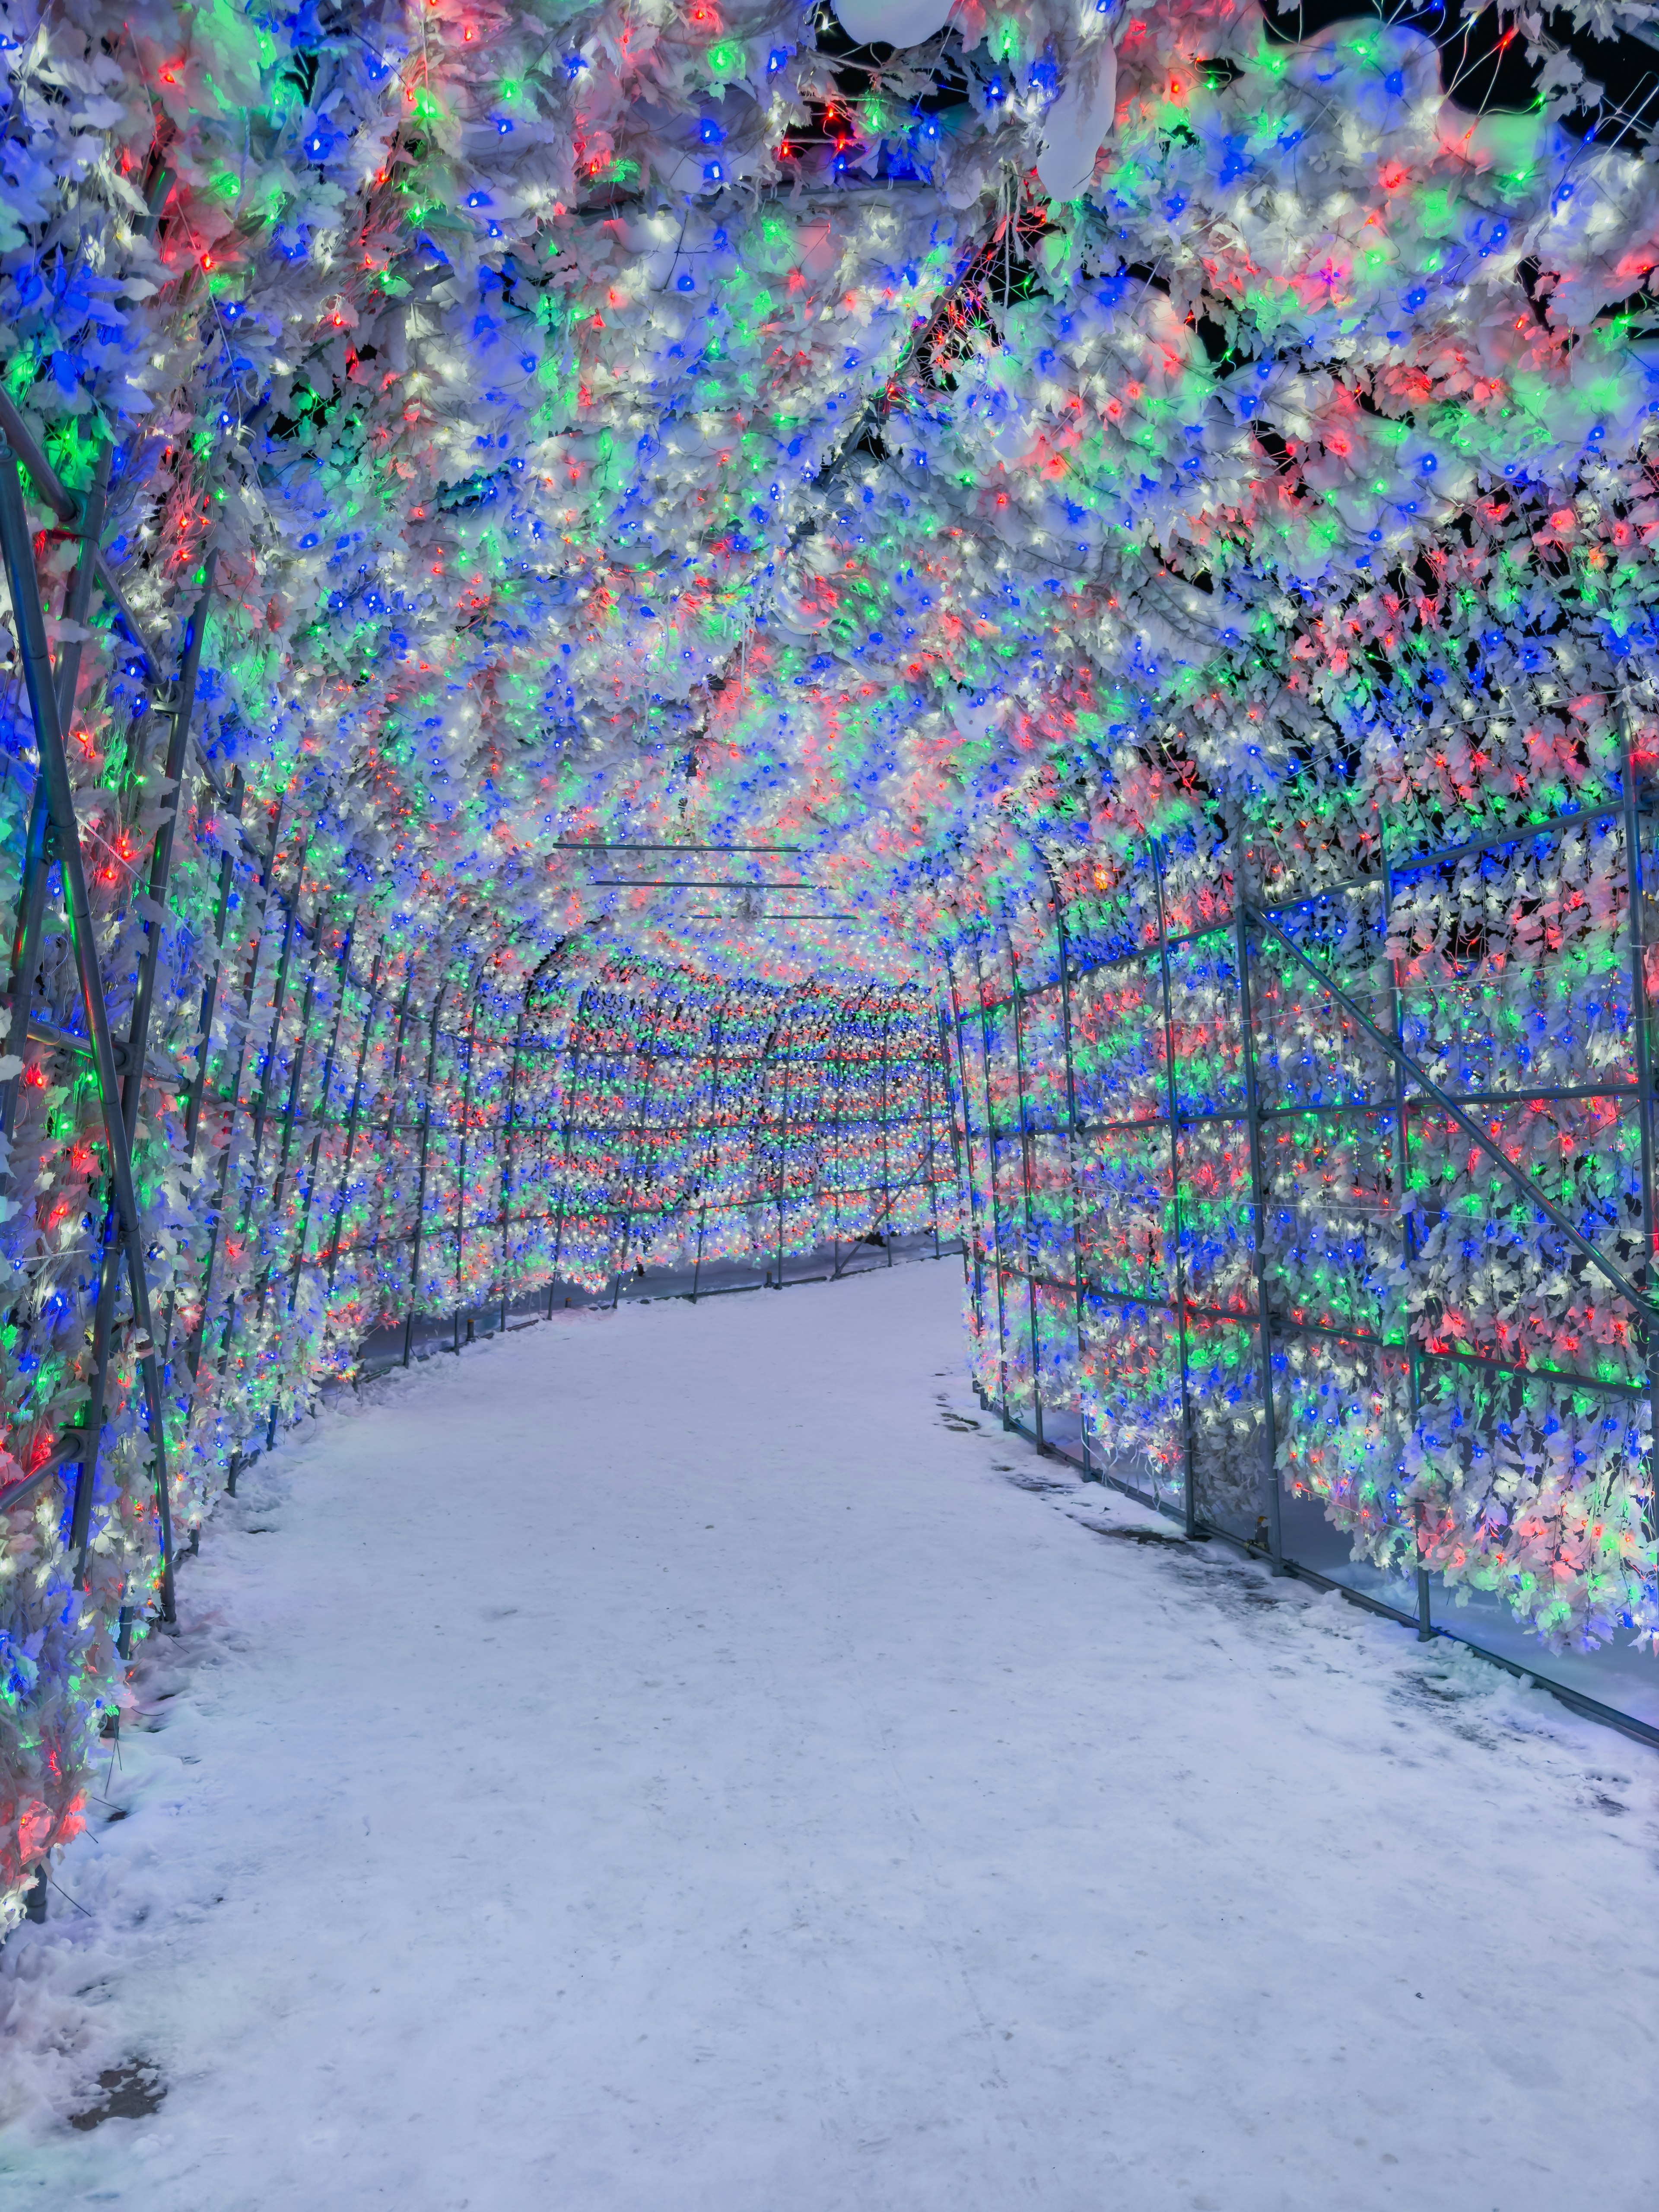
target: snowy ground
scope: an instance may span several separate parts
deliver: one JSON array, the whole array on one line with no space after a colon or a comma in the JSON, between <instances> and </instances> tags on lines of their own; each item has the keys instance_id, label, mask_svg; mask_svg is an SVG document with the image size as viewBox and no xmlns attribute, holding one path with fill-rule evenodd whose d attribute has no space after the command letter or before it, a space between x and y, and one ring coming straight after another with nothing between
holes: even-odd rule
<instances>
[{"instance_id":1,"label":"snowy ground","mask_svg":"<svg viewBox=\"0 0 1659 2212\"><path fill-rule=\"evenodd\" d=\"M158 2212L1636 2212L1652 2204L1659 2146L1659 1761L1486 1665L1219 1553L1134 1540L1146 1516L1067 1481L979 1416L960 1373L957 1270L947 1263L767 1296L577 1315L375 1388L373 1403L308 1426L224 1508L181 1577L182 1635L151 1646L94 1829L65 1859L46 1926L22 1929L0 1957L0 2203ZM166 2094L152 2114L64 2127L98 2106L97 2076L137 2063Z\"/></svg>"}]
</instances>

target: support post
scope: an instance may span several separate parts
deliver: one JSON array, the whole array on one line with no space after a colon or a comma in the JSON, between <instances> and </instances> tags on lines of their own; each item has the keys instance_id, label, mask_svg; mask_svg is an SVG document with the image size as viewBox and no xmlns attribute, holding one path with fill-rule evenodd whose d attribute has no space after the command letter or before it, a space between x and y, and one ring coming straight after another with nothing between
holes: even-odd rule
<instances>
[{"instance_id":1,"label":"support post","mask_svg":"<svg viewBox=\"0 0 1659 2212\"><path fill-rule=\"evenodd\" d=\"M188 1092L185 1124L185 1166L193 1170L207 1073L234 865L233 855L228 851L222 853L213 935L215 957L203 991L198 1018L198 1067ZM176 1278L168 1297L167 1316L162 1343L163 1367L170 1363L178 1302ZM240 769L234 771L228 797L228 811L240 818L244 787Z\"/></svg>"},{"instance_id":2,"label":"support post","mask_svg":"<svg viewBox=\"0 0 1659 2212\"><path fill-rule=\"evenodd\" d=\"M455 1326L456 1350L459 1348L459 1322L463 1309L465 1285L464 1268L466 1231L466 1181L477 1010L483 981L482 965L477 972L469 1015L465 1067L463 1079L459 1117L459 1144L457 1164L456 1220L457 1249L455 1274L456 1322ZM471 1322L469 1316L467 1340L471 1341Z\"/></svg>"},{"instance_id":3,"label":"support post","mask_svg":"<svg viewBox=\"0 0 1659 2212\"><path fill-rule=\"evenodd\" d=\"M963 1035L965 1021L953 975L950 985L951 1018L962 1106L963 1143L966 1178L964 1186L967 1205L967 1234L964 1243L972 1247L974 1282L973 1297L981 1343L986 1326L984 1282L986 1270L981 1219L975 1203L970 1093L967 1078L965 1046ZM994 1265L992 1273L996 1298L999 1337L998 1365L1006 1400L1006 1353L1000 1266ZM989 1203L994 1206L994 1154L988 1159ZM988 1124L991 1115L988 1093ZM987 1144L991 1142L988 1127Z\"/></svg>"},{"instance_id":4,"label":"support post","mask_svg":"<svg viewBox=\"0 0 1659 2212\"><path fill-rule=\"evenodd\" d=\"M281 816L275 813L261 875L259 906L250 947L244 996L245 1013L242 1035L228 1101L226 1144L221 1162L217 1199L211 1217L198 1317L186 1345L186 1359L192 1392L199 1390L201 1364L210 1314L213 1279L228 1200L236 1118L242 1109L242 1088L249 1056L252 1018L252 1005L264 943L264 924L272 892ZM206 1080L206 1039L204 1036L197 1083L192 1088L191 1103L198 1121Z\"/></svg>"},{"instance_id":5,"label":"support post","mask_svg":"<svg viewBox=\"0 0 1659 2212\"><path fill-rule=\"evenodd\" d=\"M942 1004L939 1008L940 1064L945 1108L950 1131L960 1211L965 1202L966 1219L961 1240L965 1288L973 1313L975 1336L982 1340L984 1323L981 1273L971 1249L974 1246L971 1166L963 1158L968 1134L968 1114L965 1096L962 1101L960 1136L954 1103L951 1067L953 1055L948 1040L952 1015ZM956 1003L953 977L949 979L952 1012Z\"/></svg>"},{"instance_id":6,"label":"support post","mask_svg":"<svg viewBox=\"0 0 1659 2212\"><path fill-rule=\"evenodd\" d=\"M613 1276L612 1311L619 1303L620 1284L626 1266L627 1243L637 1201L637 1188L644 1147L647 1101L655 1066L656 1056L641 1050L641 1079L636 1116L635 1152L629 1184L627 1206L622 1217L619 1264Z\"/></svg>"},{"instance_id":7,"label":"support post","mask_svg":"<svg viewBox=\"0 0 1659 2212\"><path fill-rule=\"evenodd\" d=\"M1074 1330L1079 1365L1079 1426L1085 1480L1091 1480L1088 1408L1085 1380L1087 1364L1085 1328L1085 1303L1080 1255L1082 1218L1076 1159L1078 1119L1069 985L1070 955L1058 878L1039 852L1049 884L1054 919L1061 1018L1061 1044L1066 1081L1066 1146L1071 1219L1072 1281L1074 1305Z\"/></svg>"},{"instance_id":8,"label":"support post","mask_svg":"<svg viewBox=\"0 0 1659 2212\"><path fill-rule=\"evenodd\" d=\"M528 1004L528 986L520 1000L510 1062L503 1133L501 1180L501 1253L500 1333L506 1334L509 1299L509 1243L513 1180L513 1141L515 1126L517 1084Z\"/></svg>"},{"instance_id":9,"label":"support post","mask_svg":"<svg viewBox=\"0 0 1659 2212\"><path fill-rule=\"evenodd\" d=\"M308 841L302 840L296 860L294 896L285 906L283 935L274 993L271 1026L260 1072L259 1087L252 1115L247 1209L241 1225L250 1225L262 1158L270 1084L279 1053L294 938L295 933ZM240 1305L234 1291L228 1303L226 1321L216 1363L218 1373L222 1376L227 1370L235 1336ZM233 1455L228 1480L233 1492L241 1457L240 1450Z\"/></svg>"},{"instance_id":10,"label":"support post","mask_svg":"<svg viewBox=\"0 0 1659 2212\"><path fill-rule=\"evenodd\" d=\"M1273 1330L1267 1270L1267 1187L1261 1134L1261 1115L1255 1047L1249 930L1242 886L1235 915L1236 955L1238 965L1241 1047L1245 1082L1247 1131L1252 1189L1252 1210L1260 1376L1263 1398L1263 1440L1267 1548L1276 1571L1282 1569L1283 1555L1273 1370ZM1243 841L1241 836L1238 866L1243 866Z\"/></svg>"},{"instance_id":11,"label":"support post","mask_svg":"<svg viewBox=\"0 0 1659 2212\"><path fill-rule=\"evenodd\" d=\"M1017 947L1005 921L1012 994L1012 1016L1020 1149L1022 1201L1025 1224L1027 1266L1026 1280L1032 1378L1035 1434L1038 1453L1045 1453L1040 1358L1041 1340L1036 1293L1037 1255L1036 1220L1032 1204L1033 1140L1024 1072L1023 1032L1024 1000Z\"/></svg>"},{"instance_id":12,"label":"support post","mask_svg":"<svg viewBox=\"0 0 1659 2212\"><path fill-rule=\"evenodd\" d=\"M349 960L353 938L349 928L343 933L337 965L335 1014L330 1035L313 1119L314 1127L306 1172L306 1182L287 1297L287 1321L291 1324L296 1313L322 1146L326 1129L329 1100L347 993L349 987ZM274 1443L276 1407L274 1401L267 1449ZM373 972L378 973L378 955Z\"/></svg>"},{"instance_id":13,"label":"support post","mask_svg":"<svg viewBox=\"0 0 1659 2212\"><path fill-rule=\"evenodd\" d=\"M881 1130L884 1198L888 1206L888 1223L886 1233L886 1260L888 1267L891 1268L894 1229L891 1210L893 1195L890 1159L890 1054L891 1012L890 1005L882 1018L880 1065Z\"/></svg>"},{"instance_id":14,"label":"support post","mask_svg":"<svg viewBox=\"0 0 1659 2212\"><path fill-rule=\"evenodd\" d=\"M708 1207L707 1196L709 1176L718 1171L720 1152L719 1119L720 1079L726 994L723 991L714 1015L709 1111L709 1134L708 1164L705 1170L700 1197L697 1242L695 1257L691 1302L696 1302L705 1243Z\"/></svg>"},{"instance_id":15,"label":"support post","mask_svg":"<svg viewBox=\"0 0 1659 2212\"><path fill-rule=\"evenodd\" d=\"M1402 1257L1408 1280L1416 1255L1409 1182L1409 1116L1404 1082L1395 1070L1396 1164L1394 1180L1402 1243ZM1418 1547L1414 1590L1419 1641L1432 1640L1431 1580L1422 1557L1421 1534L1422 1510L1419 1504L1415 1516ZM1401 1319L1407 1348L1408 1417L1414 1432L1420 1415L1420 1352L1407 1306ZM1385 946L1392 913L1395 880L1384 825L1381 831L1383 887L1382 935ZM1389 960L1390 1020L1394 1036L1403 1049L1403 1015L1398 961Z\"/></svg>"},{"instance_id":16,"label":"support post","mask_svg":"<svg viewBox=\"0 0 1659 2212\"><path fill-rule=\"evenodd\" d=\"M576 1092L576 1074L581 1055L576 1042L586 1022L589 993L584 988L578 995L576 1012L571 1026L570 1087L567 1096L563 1132L563 1173L561 1178L550 1282L556 1281L562 1250L562 1243L571 1180L571 1141L575 1127L575 1115L572 1109ZM550 1290L550 1314L552 1310Z\"/></svg>"},{"instance_id":17,"label":"support post","mask_svg":"<svg viewBox=\"0 0 1659 2212\"><path fill-rule=\"evenodd\" d=\"M372 967L356 1061L351 1098L347 1117L344 1149L334 1196L333 1221L325 1276L327 1300L332 1304L340 1244L362 1101L363 1077L374 1027L382 955L377 952ZM410 977L406 977L398 1042L401 1048L402 1013L406 1011ZM395 1077L392 1109L395 1113Z\"/></svg>"},{"instance_id":18,"label":"support post","mask_svg":"<svg viewBox=\"0 0 1659 2212\"><path fill-rule=\"evenodd\" d=\"M1188 1315L1183 1231L1181 1211L1180 1118L1166 907L1161 855L1156 838L1148 836L1147 849L1153 873L1158 918L1171 1201L1170 1226L1173 1255L1173 1281L1166 1267L1166 1287L1173 1289L1176 1322L1183 1462L1184 1530L1189 1540L1197 1534L1199 1527L1189 1384Z\"/></svg>"},{"instance_id":19,"label":"support post","mask_svg":"<svg viewBox=\"0 0 1659 2212\"><path fill-rule=\"evenodd\" d=\"M988 1024L985 1009L983 973L976 942L973 950L981 1061L987 1109L987 1146L988 1170L988 1196L991 1211L994 1253L994 1274L997 1290L1001 1379L1001 1414L1005 1430L1014 1426L1008 1403L1007 1330L1004 1288L1006 1260L997 1181L996 1125L995 1101L993 1094L988 1046Z\"/></svg>"},{"instance_id":20,"label":"support post","mask_svg":"<svg viewBox=\"0 0 1659 2212\"><path fill-rule=\"evenodd\" d=\"M402 1064L407 1036L415 963L412 955L405 975L394 1045L392 1066L386 1091L386 1120L384 1130L389 1152L396 1135L408 1126L399 1121L399 1087L402 1081ZM368 1240L365 1262L372 1267L377 1261L385 1228L386 1186L380 1185L373 1233ZM331 1265L337 1261L339 1230L337 1226L335 1254L331 1255ZM395 1235L392 1240L394 1244L404 1240ZM331 1273L331 1291L334 1278Z\"/></svg>"},{"instance_id":21,"label":"support post","mask_svg":"<svg viewBox=\"0 0 1659 2212\"><path fill-rule=\"evenodd\" d=\"M778 1241L776 1287L780 1291L783 1286L783 1267L785 1252L787 1160L790 1096L792 1066L787 1045L781 1053L782 1068L782 1085L778 1144ZM777 1032L781 1041L786 1036L793 1021L793 1001L787 1004Z\"/></svg>"},{"instance_id":22,"label":"support post","mask_svg":"<svg viewBox=\"0 0 1659 2212\"><path fill-rule=\"evenodd\" d=\"M1659 1452L1659 1361L1656 1361L1655 1322L1651 1309L1655 1301L1659 1249L1659 1217L1656 1212L1654 1106L1651 1025L1645 961L1644 887L1641 836L1642 812L1636 758L1626 708L1622 734L1622 758L1627 868L1627 944L1631 966L1632 1016L1637 1078L1644 1260L1643 1285L1650 1306L1643 1327L1643 1348L1650 1375L1650 1452Z\"/></svg>"},{"instance_id":23,"label":"support post","mask_svg":"<svg viewBox=\"0 0 1659 2212\"><path fill-rule=\"evenodd\" d=\"M421 1245L422 1235L432 1103L441 1009L447 984L441 983L433 1008L430 1041L424 1088L420 1132L416 1208L412 1238L408 1310L402 1364L407 1369L410 1362L419 1294Z\"/></svg>"},{"instance_id":24,"label":"support post","mask_svg":"<svg viewBox=\"0 0 1659 2212\"><path fill-rule=\"evenodd\" d=\"M939 1228L935 1147L936 1132L933 1078L933 1056L925 1053L922 1056L923 1084L923 1109L926 1134L926 1172L929 1194L932 1233L936 1261L941 1257Z\"/></svg>"}]
</instances>

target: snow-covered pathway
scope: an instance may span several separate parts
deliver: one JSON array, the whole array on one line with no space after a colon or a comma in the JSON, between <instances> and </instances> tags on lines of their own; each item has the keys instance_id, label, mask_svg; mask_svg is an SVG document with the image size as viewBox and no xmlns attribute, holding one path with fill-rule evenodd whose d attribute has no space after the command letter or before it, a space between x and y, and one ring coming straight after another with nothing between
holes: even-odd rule
<instances>
[{"instance_id":1,"label":"snow-covered pathway","mask_svg":"<svg viewBox=\"0 0 1659 2212\"><path fill-rule=\"evenodd\" d=\"M831 1287L574 1316L378 1388L375 1402L306 1431L221 1512L182 1577L183 1636L151 1646L108 1796L63 1868L48 1925L20 1931L0 1960L0 2203L168 2212L1638 2212L1659 2154L1659 1796L1653 1757L1484 1665L1216 1553L1115 1540L1147 1519L1098 1489L1021 1490L1046 1464L979 1417L961 1376L955 1267L917 1266ZM99 2072L137 2059L158 2068L167 2094L153 2115L64 2130Z\"/></svg>"}]
</instances>

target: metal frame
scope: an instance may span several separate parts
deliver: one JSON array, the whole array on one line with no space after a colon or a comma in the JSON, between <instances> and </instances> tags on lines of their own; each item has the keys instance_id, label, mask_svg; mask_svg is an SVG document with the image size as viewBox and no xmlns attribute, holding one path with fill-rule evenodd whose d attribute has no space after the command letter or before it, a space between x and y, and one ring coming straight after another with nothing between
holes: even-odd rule
<instances>
[{"instance_id":1,"label":"metal frame","mask_svg":"<svg viewBox=\"0 0 1659 2212\"><path fill-rule=\"evenodd\" d=\"M1056 867L1038 854L1053 900L1060 961L1053 982L1028 983L1011 934L1012 981L1005 994L988 1000L981 958L986 925L963 933L959 958L976 1003L964 1006L952 986L943 1030L962 1056L971 1029L984 1055L985 1127L981 1128L964 1063L959 1085L971 1290L982 1330L987 1303L978 1270L990 1267L999 1298L1024 1278L1028 1299L1039 1290L1170 1316L1177 1335L1187 1532L1225 1536L1275 1568L1349 1588L1286 1554L1274 1384L1276 1349L1292 1341L1372 1347L1403 1361L1413 1419L1420 1406L1419 1375L1437 1365L1620 1404L1640 1399L1653 1412L1659 1443L1659 1207L1643 847L1649 812L1626 741L1625 791L1618 801L1397 860L1382 841L1379 872L1291 901L1266 902L1238 887L1231 919L1172 933L1164 902L1164 860L1155 836L1143 841L1158 927L1136 949L1091 960L1073 953ZM1622 830L1630 884L1623 939L1630 980L1634 1082L1623 1071L1604 1081L1458 1092L1434 1077L1405 1040L1401 978L1389 963L1386 1027L1285 927L1289 916L1358 890L1378 897L1385 924L1401 876L1615 823ZM1357 1317L1352 1328L1300 1318L1274 1305L1265 1129L1295 1116L1313 1116L1346 1129L1385 1119L1392 1133L1392 1204L1410 1259L1417 1246L1411 1188L1413 1117L1451 1127L1484 1158L1539 1226L1569 1246L1571 1265L1628 1302L1639 1370L1626 1379L1465 1349ZM1168 1138L1169 1212L1161 1287L1136 1291L1094 1278L1074 1230L1073 1281L1013 1257L994 1169L996 1143L1007 1140L989 1048L990 1011L1010 1010L1028 1221L1035 1176L1029 1149L1033 1127L1024 1079L1024 1029L1030 1000L1050 989L1056 994L1065 1048L1066 1109L1042 1132L1067 1139L1165 1127ZM1632 1267L1592 1222L1583 1228L1508 1152L1482 1115L1580 1099L1630 1101L1641 1139L1642 1266ZM1252 1334L1262 1401L1263 1516L1255 1533L1206 1516L1195 1474L1189 1327L1212 1322ZM1298 973L1322 993L1334 1022L1382 1058L1393 1076L1386 1092L1312 1106L1267 1104L1261 1094L1256 1062L1261 1020L1252 994L1264 950L1271 945L1286 973ZM1156 963L1164 1066L1163 1111L1089 1122L1080 1116L1073 1053L1074 980ZM1252 1287L1248 1309L1195 1299L1187 1279L1182 1134L1222 1123L1237 1129L1249 1146ZM1237 1066L1243 1097L1237 1106L1183 1112L1178 1093L1171 952L1206 941L1230 944L1237 970ZM1479 1630L1435 1620L1420 1533L1412 1599L1396 1607L1364 1597L1427 1637L1446 1632L1485 1650ZM1046 1449L1040 1393L1032 1426L1013 1417L1005 1370L997 1411ZM1648 1725L1569 1690L1570 1700L1644 1735ZM990 1151L992 1177L981 1192L972 1168L975 1144ZM1083 1395L1084 1471L1089 1474L1089 1390ZM1537 1675L1552 1687L1548 1656L1539 1645ZM1103 1476L1139 1496L1139 1479Z\"/></svg>"}]
</instances>

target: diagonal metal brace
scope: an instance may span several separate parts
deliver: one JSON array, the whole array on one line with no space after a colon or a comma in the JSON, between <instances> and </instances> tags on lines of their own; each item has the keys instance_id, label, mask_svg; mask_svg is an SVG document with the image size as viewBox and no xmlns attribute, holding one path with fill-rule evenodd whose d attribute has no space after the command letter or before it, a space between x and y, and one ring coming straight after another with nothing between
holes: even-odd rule
<instances>
[{"instance_id":1,"label":"diagonal metal brace","mask_svg":"<svg viewBox=\"0 0 1659 2212\"><path fill-rule=\"evenodd\" d=\"M1251 925L1276 939L1382 1051L1435 1103L1516 1186L1523 1195L1650 1323L1659 1325L1659 1309L1612 1260L1581 1232L1559 1207L1537 1188L1498 1145L1390 1035L1376 1025L1336 981L1320 968L1271 917L1255 908L1244 908ZM1650 1347L1646 1356L1650 1368L1659 1362L1659 1347Z\"/></svg>"},{"instance_id":2,"label":"diagonal metal brace","mask_svg":"<svg viewBox=\"0 0 1659 2212\"><path fill-rule=\"evenodd\" d=\"M131 1156L87 886L72 787L58 713L28 526L15 453L0 437L0 550L13 603L43 778L57 836L70 937L94 1056L122 1242L125 1248L134 1317L148 1350L142 1357L151 1429L161 1543L163 1614L173 1619L171 1507L161 1384L146 1275L143 1224L133 1181ZM83 1579L100 1439L86 1436L70 1539L78 1555L77 1580Z\"/></svg>"}]
</instances>

